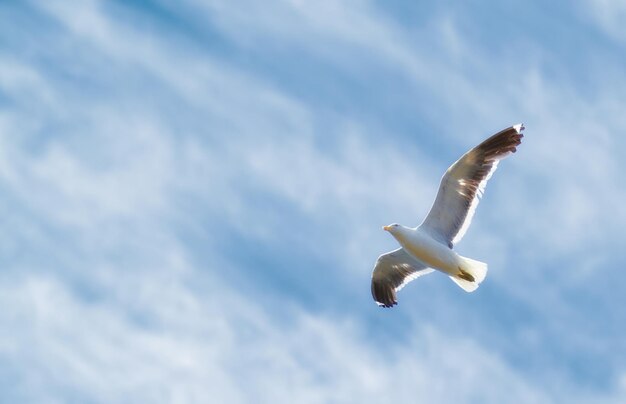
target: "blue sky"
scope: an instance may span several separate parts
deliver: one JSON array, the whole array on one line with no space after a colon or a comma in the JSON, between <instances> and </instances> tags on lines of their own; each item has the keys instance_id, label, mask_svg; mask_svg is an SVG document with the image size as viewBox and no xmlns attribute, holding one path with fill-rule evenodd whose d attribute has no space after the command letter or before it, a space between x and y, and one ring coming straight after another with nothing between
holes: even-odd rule
<instances>
[{"instance_id":1,"label":"blue sky","mask_svg":"<svg viewBox=\"0 0 626 404\"><path fill-rule=\"evenodd\" d=\"M0 393L2 402L336 402L617 403L626 400L626 328L623 243L626 155L625 7L621 1L525 2L297 1L90 1L0 2L0 265ZM391 222L419 225L431 204L443 171L462 153L496 131L520 121L528 128L520 152L500 164L458 252L490 264L490 274L477 292L467 295L440 273L421 278L402 291L395 309L382 310L372 302L368 285L376 256L395 247L395 241L380 227Z\"/></svg>"}]
</instances>

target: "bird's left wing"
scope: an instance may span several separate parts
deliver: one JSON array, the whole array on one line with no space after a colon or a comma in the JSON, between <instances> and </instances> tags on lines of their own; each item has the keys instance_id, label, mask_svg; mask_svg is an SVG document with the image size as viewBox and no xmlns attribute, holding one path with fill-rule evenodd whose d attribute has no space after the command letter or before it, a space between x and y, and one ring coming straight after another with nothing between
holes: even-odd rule
<instances>
[{"instance_id":1,"label":"bird's left wing","mask_svg":"<svg viewBox=\"0 0 626 404\"><path fill-rule=\"evenodd\" d=\"M447 244L450 248L462 238L468 228L487 182L495 171L499 161L515 151L517 146L521 143L523 124L518 124L503 130L492 136L466 153L447 170L441 181L439 190L434 203L428 215L420 227L425 230L435 238Z\"/></svg>"},{"instance_id":2,"label":"bird's left wing","mask_svg":"<svg viewBox=\"0 0 626 404\"><path fill-rule=\"evenodd\" d=\"M434 270L427 267L422 263L411 256L402 248L383 254L379 257L375 265L372 276L371 290L373 298L379 306L390 307L397 304L396 293L409 282L420 276L430 273Z\"/></svg>"}]
</instances>

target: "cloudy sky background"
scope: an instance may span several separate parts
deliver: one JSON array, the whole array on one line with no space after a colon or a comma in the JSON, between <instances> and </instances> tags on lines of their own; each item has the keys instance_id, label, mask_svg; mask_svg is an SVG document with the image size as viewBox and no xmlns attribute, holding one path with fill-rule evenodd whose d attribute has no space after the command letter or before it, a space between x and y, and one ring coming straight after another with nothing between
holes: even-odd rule
<instances>
[{"instance_id":1,"label":"cloudy sky background","mask_svg":"<svg viewBox=\"0 0 626 404\"><path fill-rule=\"evenodd\" d=\"M623 402L626 397L626 331L623 230L626 225L626 113L626 8L620 0L464 2L243 0L127 1L8 1L0 2L0 396L2 402L379 402L526 402ZM476 293L466 294L440 273L421 278L399 293L399 307L379 309L369 295L371 269L376 257L396 244L380 227L391 222L419 225L433 200L441 173L461 154L487 136L520 121L528 128L519 152L501 164L458 252L490 264L489 276Z\"/></svg>"}]
</instances>

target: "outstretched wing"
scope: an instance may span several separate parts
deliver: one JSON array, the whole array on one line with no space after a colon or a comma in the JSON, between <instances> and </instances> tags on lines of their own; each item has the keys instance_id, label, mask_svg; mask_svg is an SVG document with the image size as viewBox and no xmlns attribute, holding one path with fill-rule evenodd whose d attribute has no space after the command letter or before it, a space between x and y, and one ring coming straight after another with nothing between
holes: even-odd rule
<instances>
[{"instance_id":1,"label":"outstretched wing","mask_svg":"<svg viewBox=\"0 0 626 404\"><path fill-rule=\"evenodd\" d=\"M523 124L519 124L503 130L489 138L465 154L448 169L442 178L437 196L431 209L421 226L425 230L434 237L447 244L450 248L462 238L469 227L476 208L485 188L487 182L495 171L499 161L515 151L517 147L521 143Z\"/></svg>"},{"instance_id":2,"label":"outstretched wing","mask_svg":"<svg viewBox=\"0 0 626 404\"><path fill-rule=\"evenodd\" d=\"M379 257L375 265L372 276L371 290L373 298L379 306L387 307L391 307L397 303L396 296L396 292L403 288L409 282L420 276L430 273L434 270L427 267L422 263L411 256L402 248L383 254Z\"/></svg>"}]
</instances>

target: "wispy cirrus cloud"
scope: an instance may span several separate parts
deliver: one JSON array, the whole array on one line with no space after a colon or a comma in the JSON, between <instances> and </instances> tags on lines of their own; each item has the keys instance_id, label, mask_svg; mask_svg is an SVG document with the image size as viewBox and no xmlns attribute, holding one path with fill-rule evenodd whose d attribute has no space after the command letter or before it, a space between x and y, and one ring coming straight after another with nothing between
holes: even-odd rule
<instances>
[{"instance_id":1,"label":"wispy cirrus cloud","mask_svg":"<svg viewBox=\"0 0 626 404\"><path fill-rule=\"evenodd\" d=\"M291 1L238 7L225 2L189 3L173 14L190 25L203 23L224 42L204 42L210 34L159 20L149 10L96 1L75 4L59 1L22 7L6 32L14 49L28 43L28 52L1 52L0 87L9 104L1 115L3 210L8 218L3 248L3 326L16 332L2 339L3 374L25 382L6 391L7 398L97 401L255 401L337 402L396 400L503 402L513 395L525 402L617 400L623 395L622 315L609 309L619 301L618 292L596 293L615 276L601 270L619 261L612 246L600 245L605 234L617 235L624 217L603 212L615 208L619 199L598 197L624 192L618 174L621 162L614 150L623 143L612 135L620 120L594 121L619 102L615 90L585 101L568 80L549 81L538 57L525 62L504 58L492 63L489 49L470 42L455 18L443 14L416 34L369 2L305 4ZM403 292L406 303L395 312L376 312L368 295L369 268L375 256L394 245L376 230L390 220L414 224L429 207L440 174L452 159L487 133L517 119L521 111L527 117L528 135L520 153L505 163L492 182L464 248L497 267L479 298L463 295L437 276ZM424 130L443 134L435 139L419 134L408 142L406 115L362 118L385 101L364 101L358 91L349 98L362 111L329 100L337 112L322 102L329 90L305 85L291 69L304 67L287 57L296 47L339 85L348 71L359 85L382 76L392 88L407 79L405 92L389 101L394 106L412 97L427 105L412 112L429 123ZM16 26L32 19L50 34L39 42ZM589 318L598 309L604 314L588 330ZM442 49L428 48L428 38L437 38ZM581 249L588 244L597 248L593 257ZM452 117L444 124L431 123L443 115ZM253 57L255 47L266 54ZM282 63L290 69L272 70Z\"/></svg>"},{"instance_id":2,"label":"wispy cirrus cloud","mask_svg":"<svg viewBox=\"0 0 626 404\"><path fill-rule=\"evenodd\" d=\"M87 304L58 281L45 277L20 279L11 290L2 289L0 300L12 303L12 308L2 314L3 322L25 333L27 339L23 344L5 347L3 357L13 370L23 375L22 383L12 393L16 399L66 399L109 401L200 401L218 398L231 402L258 400L316 402L363 400L396 400L451 401L472 398L498 402L513 393L529 402L550 402L499 359L467 339L454 340L431 329L421 330L402 347L381 346L379 350L372 350L363 339L363 331L344 321L296 312L292 320L283 323L251 307L249 302L227 292L219 294L219 301L228 304L228 317L212 298L194 293L184 283L140 280L144 285L139 294L123 296L120 301L108 300ZM138 321L129 316L129 307L138 310L145 319ZM455 389L448 389L445 380L455 379ZM212 319L206 322L197 322L199 318ZM31 321L20 321L26 315Z\"/></svg>"},{"instance_id":3,"label":"wispy cirrus cloud","mask_svg":"<svg viewBox=\"0 0 626 404\"><path fill-rule=\"evenodd\" d=\"M605 33L619 42L623 43L626 38L620 26L622 21L626 16L626 6L622 1L608 0L589 0L581 2L581 9L590 12L591 17L596 21L599 28Z\"/></svg>"}]
</instances>

